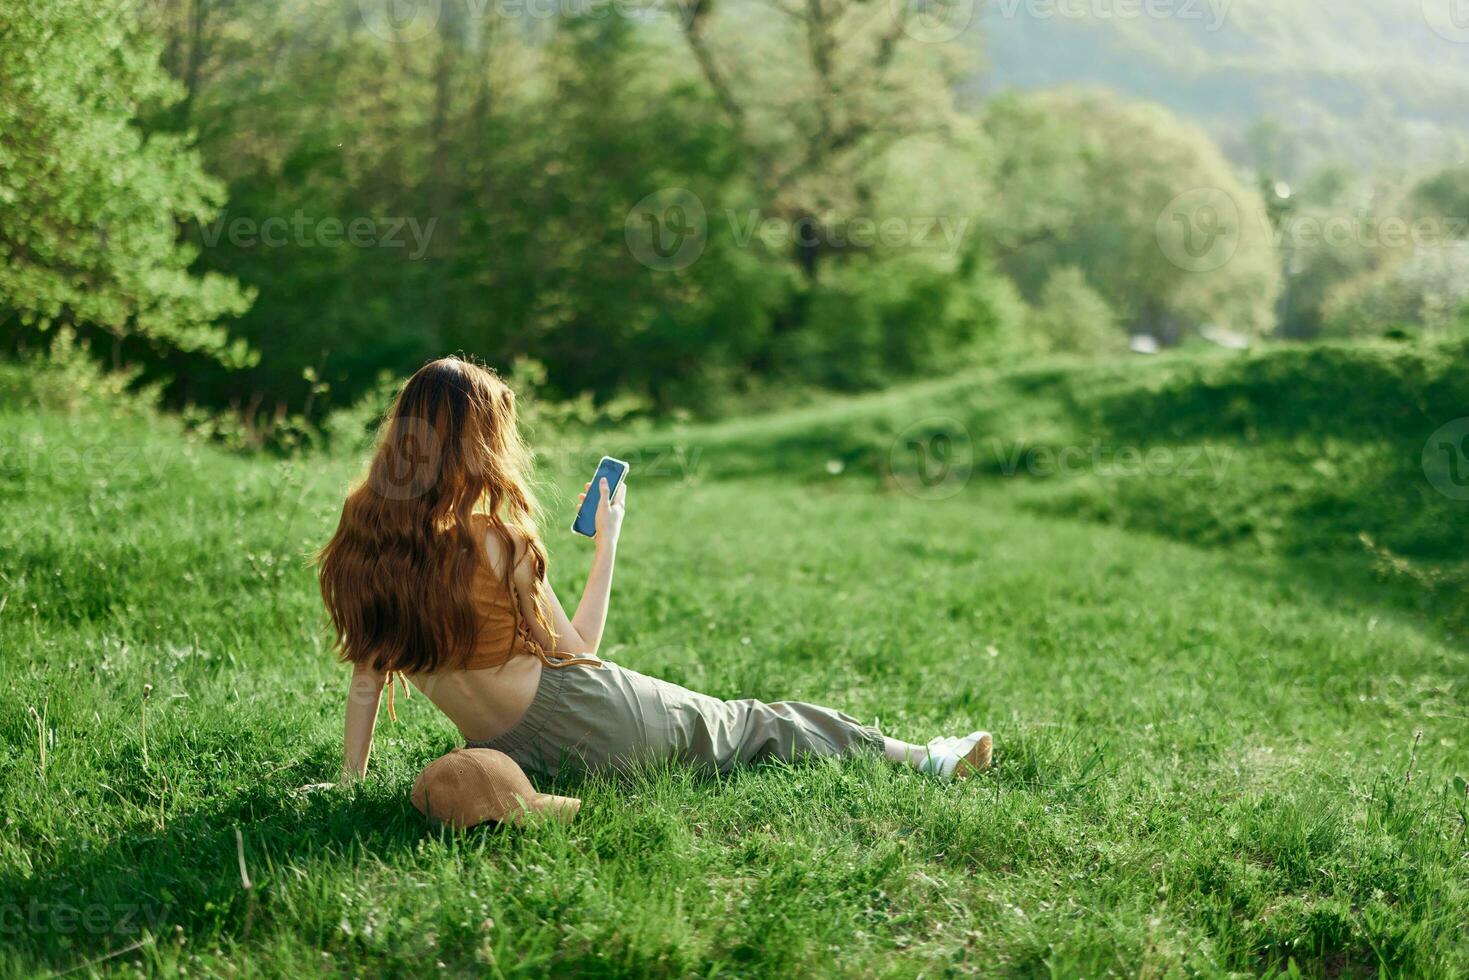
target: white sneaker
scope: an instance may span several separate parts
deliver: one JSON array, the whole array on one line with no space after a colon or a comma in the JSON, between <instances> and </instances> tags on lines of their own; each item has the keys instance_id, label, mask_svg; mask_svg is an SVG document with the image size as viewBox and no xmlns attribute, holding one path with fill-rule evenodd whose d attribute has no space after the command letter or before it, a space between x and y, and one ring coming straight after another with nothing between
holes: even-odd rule
<instances>
[{"instance_id":1,"label":"white sneaker","mask_svg":"<svg viewBox=\"0 0 1469 980\"><path fill-rule=\"evenodd\" d=\"M935 775L945 779L966 777L989 767L992 759L992 736L988 732L976 731L964 737L938 737L928 742L929 755L919 767L920 771Z\"/></svg>"}]
</instances>

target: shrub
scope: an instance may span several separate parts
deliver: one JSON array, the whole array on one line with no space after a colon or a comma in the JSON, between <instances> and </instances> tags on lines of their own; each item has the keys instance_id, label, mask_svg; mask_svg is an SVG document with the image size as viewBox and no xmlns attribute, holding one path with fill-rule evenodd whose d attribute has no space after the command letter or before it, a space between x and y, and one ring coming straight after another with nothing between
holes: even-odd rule
<instances>
[{"instance_id":1,"label":"shrub","mask_svg":"<svg viewBox=\"0 0 1469 980\"><path fill-rule=\"evenodd\" d=\"M1097 354L1119 352L1125 348L1125 335L1119 326L1116 315L1105 299L1088 284L1084 272L1075 266L1066 266L1053 271L1041 292L1039 303L1027 317L1027 328L1044 351Z\"/></svg>"}]
</instances>

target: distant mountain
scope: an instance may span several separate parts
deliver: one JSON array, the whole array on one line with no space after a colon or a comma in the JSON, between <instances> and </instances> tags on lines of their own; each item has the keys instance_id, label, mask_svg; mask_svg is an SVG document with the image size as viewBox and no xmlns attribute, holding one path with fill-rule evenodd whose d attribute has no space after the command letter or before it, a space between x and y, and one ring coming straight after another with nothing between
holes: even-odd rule
<instances>
[{"instance_id":1,"label":"distant mountain","mask_svg":"<svg viewBox=\"0 0 1469 980\"><path fill-rule=\"evenodd\" d=\"M1127 95L1161 102L1210 131L1235 161L1294 179L1325 163L1343 163L1364 170L1409 170L1469 159L1469 0L986 0L978 0L970 36L982 51L981 64L969 87L975 94L1065 84L1098 84Z\"/></svg>"}]
</instances>

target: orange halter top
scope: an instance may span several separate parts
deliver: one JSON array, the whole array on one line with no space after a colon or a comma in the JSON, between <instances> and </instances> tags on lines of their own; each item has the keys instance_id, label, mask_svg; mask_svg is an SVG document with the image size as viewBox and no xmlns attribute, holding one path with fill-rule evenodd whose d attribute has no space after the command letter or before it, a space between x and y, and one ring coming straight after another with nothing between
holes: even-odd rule
<instances>
[{"instance_id":1,"label":"orange halter top","mask_svg":"<svg viewBox=\"0 0 1469 980\"><path fill-rule=\"evenodd\" d=\"M522 619L513 587L508 589L486 559L476 567L471 588L471 599L477 624L475 640L467 660L451 669L474 670L499 667L516 655L530 655L540 657L544 667L559 668L579 664L601 666L600 659L581 657L553 657L532 637L527 623ZM395 720L394 699L394 674L408 696L409 686L401 671L392 671L387 678L389 716ZM476 538L482 542L490 527L489 518L481 513L471 517Z\"/></svg>"}]
</instances>

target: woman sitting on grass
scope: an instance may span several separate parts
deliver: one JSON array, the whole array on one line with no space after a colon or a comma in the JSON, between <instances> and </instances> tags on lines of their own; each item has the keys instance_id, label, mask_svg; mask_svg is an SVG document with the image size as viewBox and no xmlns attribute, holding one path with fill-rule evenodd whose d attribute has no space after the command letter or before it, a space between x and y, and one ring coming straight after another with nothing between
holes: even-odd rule
<instances>
[{"instance_id":1,"label":"woman sitting on grass","mask_svg":"<svg viewBox=\"0 0 1469 980\"><path fill-rule=\"evenodd\" d=\"M345 724L344 779L365 776L382 688L398 674L413 682L457 727L470 746L502 750L524 768L553 774L573 761L591 769L618 768L642 760L669 760L723 770L762 758L795 759L803 754L845 756L864 748L880 751L890 760L947 778L965 776L990 764L991 736L982 732L915 745L888 738L840 711L805 703L715 699L596 658L607 617L618 540L626 505L626 481L609 500L604 480L595 519L595 556L577 612L568 617L547 578L546 555L533 520L536 507L526 481L530 457L519 435L514 394L493 372L452 356L429 363L408 380L389 414L365 480L348 495L336 534L319 556L321 587L343 660L354 664Z\"/></svg>"}]
</instances>

